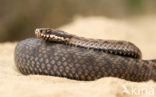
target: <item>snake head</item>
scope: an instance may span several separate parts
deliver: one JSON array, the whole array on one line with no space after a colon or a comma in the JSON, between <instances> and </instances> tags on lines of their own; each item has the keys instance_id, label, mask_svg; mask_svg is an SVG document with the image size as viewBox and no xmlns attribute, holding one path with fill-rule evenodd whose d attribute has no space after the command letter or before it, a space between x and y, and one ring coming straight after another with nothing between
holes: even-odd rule
<instances>
[{"instance_id":1,"label":"snake head","mask_svg":"<svg viewBox=\"0 0 156 97\"><path fill-rule=\"evenodd\" d=\"M39 38L50 41L61 42L66 42L70 40L71 37L72 39L72 35L71 35L66 32L60 30L56 30L51 28L37 28L35 31L35 36L36 34L37 38Z\"/></svg>"}]
</instances>

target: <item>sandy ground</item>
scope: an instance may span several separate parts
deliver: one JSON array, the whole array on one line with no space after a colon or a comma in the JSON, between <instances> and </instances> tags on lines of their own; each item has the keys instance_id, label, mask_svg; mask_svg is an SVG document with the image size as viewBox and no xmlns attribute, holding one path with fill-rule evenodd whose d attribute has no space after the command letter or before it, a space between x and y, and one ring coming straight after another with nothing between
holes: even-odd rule
<instances>
[{"instance_id":1,"label":"sandy ground","mask_svg":"<svg viewBox=\"0 0 156 97\"><path fill-rule=\"evenodd\" d=\"M138 83L134 82L126 81L121 79L108 77L106 78L102 78L98 80L89 82L69 80L70 79L47 76L31 75L27 76L23 75L15 68L13 53L14 55L14 49L17 43L2 43L0 46L0 97L57 97L151 97L156 97L156 83L152 81ZM112 39L128 40L136 44L140 48L143 53L143 58L146 59L156 58L156 50L155 52L156 44L155 46L156 40L156 26L155 28L156 22L156 16L143 16L141 17L135 17L127 19L121 20L115 20L102 17L93 17L85 18L79 17L75 18L75 21L67 25L60 27L60 29L76 34L80 36L83 36L91 38Z\"/></svg>"}]
</instances>

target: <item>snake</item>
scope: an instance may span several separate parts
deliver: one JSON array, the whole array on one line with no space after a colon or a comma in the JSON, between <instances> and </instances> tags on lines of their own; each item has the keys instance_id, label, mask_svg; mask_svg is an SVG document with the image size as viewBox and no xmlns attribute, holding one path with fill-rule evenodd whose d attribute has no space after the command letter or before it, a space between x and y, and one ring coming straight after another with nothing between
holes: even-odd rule
<instances>
[{"instance_id":1,"label":"snake","mask_svg":"<svg viewBox=\"0 0 156 97\"><path fill-rule=\"evenodd\" d=\"M142 60L142 54L139 48L132 43L127 41L121 40L109 40L97 39L93 39L82 37L77 36L63 31L50 28L38 28L34 31L37 38L30 38L20 41L16 46L14 54L16 66L20 72L26 75L30 74L47 75L54 76L83 81L91 81L105 77L115 77L131 81L139 82L151 80L156 81L156 60Z\"/></svg>"}]
</instances>

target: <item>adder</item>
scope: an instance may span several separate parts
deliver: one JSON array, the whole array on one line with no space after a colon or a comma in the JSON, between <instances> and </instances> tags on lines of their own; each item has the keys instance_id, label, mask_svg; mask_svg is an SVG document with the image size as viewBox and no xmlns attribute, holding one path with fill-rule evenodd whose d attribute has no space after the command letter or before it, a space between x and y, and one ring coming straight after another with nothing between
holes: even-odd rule
<instances>
[{"instance_id":1,"label":"adder","mask_svg":"<svg viewBox=\"0 0 156 97\"><path fill-rule=\"evenodd\" d=\"M95 39L90 39L73 35L63 31L57 30L50 28L37 28L35 31L37 38L30 38L19 42L15 49L15 61L16 65L20 72L24 74L33 74L48 75L55 76L64 77L72 79L79 80L89 81L98 79L104 77L116 77L127 80L140 82L141 81L145 81L152 80L156 81L156 60L143 60L141 52L138 47L136 47L133 43L126 41L109 40Z\"/></svg>"}]
</instances>

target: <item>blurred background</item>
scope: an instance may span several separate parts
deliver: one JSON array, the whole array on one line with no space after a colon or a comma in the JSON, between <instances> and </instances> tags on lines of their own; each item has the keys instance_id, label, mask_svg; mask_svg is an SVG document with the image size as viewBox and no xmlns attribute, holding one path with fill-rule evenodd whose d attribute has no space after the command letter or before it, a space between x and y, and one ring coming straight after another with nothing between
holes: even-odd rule
<instances>
[{"instance_id":1,"label":"blurred background","mask_svg":"<svg viewBox=\"0 0 156 97\"><path fill-rule=\"evenodd\" d=\"M0 0L0 42L11 41L15 41L22 40L22 39L34 36L34 29L38 27L48 27L57 28L61 26L69 23L72 22L74 17L77 16L87 17L90 16L102 16L110 18L115 18L120 19L138 15L147 14L155 14L156 12L156 0Z\"/></svg>"}]
</instances>

